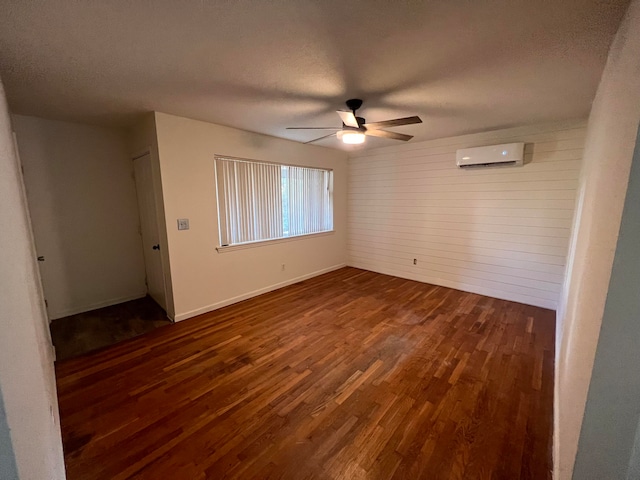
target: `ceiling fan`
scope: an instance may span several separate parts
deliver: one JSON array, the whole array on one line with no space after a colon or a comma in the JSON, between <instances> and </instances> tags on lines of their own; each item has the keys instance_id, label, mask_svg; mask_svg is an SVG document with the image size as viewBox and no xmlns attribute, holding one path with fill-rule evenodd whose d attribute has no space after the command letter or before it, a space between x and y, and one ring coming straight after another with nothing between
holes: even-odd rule
<instances>
[{"instance_id":1,"label":"ceiling fan","mask_svg":"<svg viewBox=\"0 0 640 480\"><path fill-rule=\"evenodd\" d=\"M334 130L334 132L324 136L305 142L306 144L318 141L335 135L346 144L362 144L365 140L365 136L371 136L404 141L410 140L414 136L384 130L381 128L399 126L422 123L422 121L418 116L414 116L383 121L370 123L366 123L365 119L356 115L356 111L362 106L363 101L360 99L351 99L346 101L346 105L350 111L337 111L342 121L342 127L289 127L286 129L297 130Z\"/></svg>"}]
</instances>

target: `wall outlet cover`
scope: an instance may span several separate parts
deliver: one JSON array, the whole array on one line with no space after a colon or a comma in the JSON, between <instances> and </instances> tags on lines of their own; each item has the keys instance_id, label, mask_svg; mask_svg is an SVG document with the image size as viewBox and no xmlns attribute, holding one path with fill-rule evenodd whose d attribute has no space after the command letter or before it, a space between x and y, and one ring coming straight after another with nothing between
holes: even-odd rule
<instances>
[{"instance_id":1,"label":"wall outlet cover","mask_svg":"<svg viewBox=\"0 0 640 480\"><path fill-rule=\"evenodd\" d=\"M189 219L178 219L177 222L178 226L178 230L189 230Z\"/></svg>"}]
</instances>

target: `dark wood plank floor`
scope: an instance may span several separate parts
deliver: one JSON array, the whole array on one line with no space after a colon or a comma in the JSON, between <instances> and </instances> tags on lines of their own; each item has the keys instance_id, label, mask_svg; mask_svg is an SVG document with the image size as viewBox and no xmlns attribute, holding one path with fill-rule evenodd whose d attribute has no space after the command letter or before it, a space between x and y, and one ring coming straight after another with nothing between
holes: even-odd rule
<instances>
[{"instance_id":1,"label":"dark wood plank floor","mask_svg":"<svg viewBox=\"0 0 640 480\"><path fill-rule=\"evenodd\" d=\"M225 478L348 479L549 479L555 318L552 311L355 269L345 268L151 333L85 356L56 364L65 455L69 479L221 479Z\"/></svg>"},{"instance_id":2,"label":"dark wood plank floor","mask_svg":"<svg viewBox=\"0 0 640 480\"><path fill-rule=\"evenodd\" d=\"M57 360L63 360L84 354L148 332L158 327L171 324L164 311L150 296L145 297L58 319L51 322L50 327L52 341L55 347Z\"/></svg>"}]
</instances>

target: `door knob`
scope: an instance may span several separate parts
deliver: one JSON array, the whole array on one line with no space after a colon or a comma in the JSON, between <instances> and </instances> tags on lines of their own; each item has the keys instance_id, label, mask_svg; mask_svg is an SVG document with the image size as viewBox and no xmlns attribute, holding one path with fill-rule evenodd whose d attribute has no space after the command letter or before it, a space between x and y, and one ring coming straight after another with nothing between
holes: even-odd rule
<instances>
[{"instance_id":1,"label":"door knob","mask_svg":"<svg viewBox=\"0 0 640 480\"><path fill-rule=\"evenodd\" d=\"M154 244L152 248L155 250L159 250L160 249L160 245L158 244L155 245Z\"/></svg>"}]
</instances>

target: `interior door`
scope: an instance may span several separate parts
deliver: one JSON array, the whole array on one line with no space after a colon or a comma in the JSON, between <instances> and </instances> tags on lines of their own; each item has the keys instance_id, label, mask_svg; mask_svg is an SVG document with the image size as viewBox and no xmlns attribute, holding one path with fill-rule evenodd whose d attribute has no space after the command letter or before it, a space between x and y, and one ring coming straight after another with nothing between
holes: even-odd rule
<instances>
[{"instance_id":1,"label":"interior door","mask_svg":"<svg viewBox=\"0 0 640 480\"><path fill-rule=\"evenodd\" d=\"M44 262L44 256L41 256L35 253L37 250L37 242L35 236L34 228L30 209L31 207L28 201L24 177L24 172L20 158L17 137L15 132L12 132L16 157L21 174L20 179L22 188L21 190L24 203L28 217L28 221L31 228L31 235L33 243L33 252L36 256L38 261L37 279L38 297L42 300L42 304L50 324L51 320L51 317L48 310L48 303L45 295L44 278L47 272L43 262Z\"/></svg>"},{"instance_id":2,"label":"interior door","mask_svg":"<svg viewBox=\"0 0 640 480\"><path fill-rule=\"evenodd\" d=\"M151 159L148 153L134 159L134 170L140 218L142 240L147 282L148 294L166 311L165 285L161 259L157 213L151 168Z\"/></svg>"}]
</instances>

